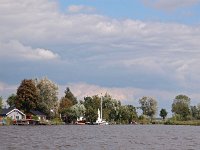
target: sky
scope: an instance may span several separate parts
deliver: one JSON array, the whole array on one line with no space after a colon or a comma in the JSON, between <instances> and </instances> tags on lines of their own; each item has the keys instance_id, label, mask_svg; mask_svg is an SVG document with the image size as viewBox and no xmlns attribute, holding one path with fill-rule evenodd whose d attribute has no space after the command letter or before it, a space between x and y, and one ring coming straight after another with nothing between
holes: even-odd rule
<instances>
[{"instance_id":1,"label":"sky","mask_svg":"<svg viewBox=\"0 0 200 150\"><path fill-rule=\"evenodd\" d=\"M200 68L200 0L95 0L31 0L27 1L23 0L0 0L0 95L6 100L9 95L16 92L17 88L23 79L31 79L47 77L59 86L59 97L63 96L65 88L69 87L77 98L82 100L84 96L90 96L102 93L109 93L114 98L122 101L123 104L139 105L138 100L144 96L150 96L155 98L158 102L158 111L162 108L166 108L170 114L172 101L178 94L184 94L190 97L192 105L200 104Z\"/></svg>"}]
</instances>

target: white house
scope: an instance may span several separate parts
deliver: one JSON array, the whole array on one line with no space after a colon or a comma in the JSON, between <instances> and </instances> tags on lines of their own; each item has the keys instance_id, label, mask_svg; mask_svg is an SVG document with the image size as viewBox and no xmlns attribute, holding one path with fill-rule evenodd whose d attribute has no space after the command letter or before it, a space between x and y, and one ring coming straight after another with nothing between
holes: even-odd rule
<instances>
[{"instance_id":1,"label":"white house","mask_svg":"<svg viewBox=\"0 0 200 150\"><path fill-rule=\"evenodd\" d=\"M12 107L11 107L7 109L2 109L0 113L0 117L9 117L13 120L19 120L26 119L26 115L22 112L16 108Z\"/></svg>"}]
</instances>

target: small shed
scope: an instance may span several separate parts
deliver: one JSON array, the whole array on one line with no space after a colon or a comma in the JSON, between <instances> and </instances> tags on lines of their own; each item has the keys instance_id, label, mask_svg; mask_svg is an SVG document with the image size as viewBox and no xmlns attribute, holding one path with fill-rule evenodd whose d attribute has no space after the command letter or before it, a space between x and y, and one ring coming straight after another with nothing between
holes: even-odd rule
<instances>
[{"instance_id":1,"label":"small shed","mask_svg":"<svg viewBox=\"0 0 200 150\"><path fill-rule=\"evenodd\" d=\"M0 113L0 117L4 118L5 117L9 117L13 120L19 120L26 119L26 115L21 111L14 107L9 107L11 108L6 108L2 109Z\"/></svg>"},{"instance_id":2,"label":"small shed","mask_svg":"<svg viewBox=\"0 0 200 150\"><path fill-rule=\"evenodd\" d=\"M30 113L33 115L38 117L39 121L44 120L46 120L46 115L43 113L37 110L30 110Z\"/></svg>"}]
</instances>

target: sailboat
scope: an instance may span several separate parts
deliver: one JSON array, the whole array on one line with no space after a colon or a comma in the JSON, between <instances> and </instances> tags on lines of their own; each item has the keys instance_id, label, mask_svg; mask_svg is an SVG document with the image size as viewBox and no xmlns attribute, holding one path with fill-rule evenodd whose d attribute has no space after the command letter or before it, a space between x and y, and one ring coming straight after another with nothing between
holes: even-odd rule
<instances>
[{"instance_id":1,"label":"sailboat","mask_svg":"<svg viewBox=\"0 0 200 150\"><path fill-rule=\"evenodd\" d=\"M107 123L104 119L103 121L102 114L102 97L101 99L101 112L98 108L98 117L95 123L95 124L100 125L108 125L108 121Z\"/></svg>"}]
</instances>

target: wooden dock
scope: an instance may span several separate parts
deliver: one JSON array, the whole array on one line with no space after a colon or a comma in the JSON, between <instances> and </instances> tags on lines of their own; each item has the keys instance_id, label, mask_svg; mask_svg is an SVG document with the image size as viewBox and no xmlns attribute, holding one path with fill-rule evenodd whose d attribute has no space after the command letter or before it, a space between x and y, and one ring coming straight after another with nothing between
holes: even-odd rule
<instances>
[{"instance_id":1,"label":"wooden dock","mask_svg":"<svg viewBox=\"0 0 200 150\"><path fill-rule=\"evenodd\" d=\"M39 125L39 121L38 121L31 119L26 119L22 120L17 120L13 121L13 125Z\"/></svg>"}]
</instances>

